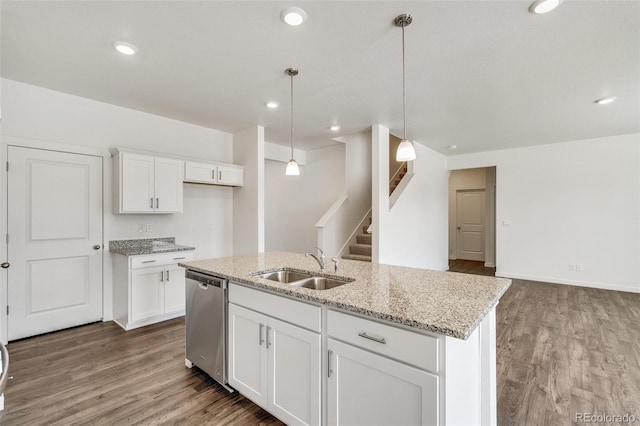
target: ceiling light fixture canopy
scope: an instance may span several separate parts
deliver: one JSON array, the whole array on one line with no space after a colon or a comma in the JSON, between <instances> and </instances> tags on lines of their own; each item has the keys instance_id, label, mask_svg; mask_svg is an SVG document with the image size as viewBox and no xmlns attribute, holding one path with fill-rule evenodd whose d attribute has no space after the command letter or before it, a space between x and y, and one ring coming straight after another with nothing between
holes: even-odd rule
<instances>
[{"instance_id":1,"label":"ceiling light fixture canopy","mask_svg":"<svg viewBox=\"0 0 640 426\"><path fill-rule=\"evenodd\" d=\"M125 55L133 55L137 53L137 48L135 45L125 42L118 41L113 43L114 48L119 52Z\"/></svg>"},{"instance_id":2,"label":"ceiling light fixture canopy","mask_svg":"<svg viewBox=\"0 0 640 426\"><path fill-rule=\"evenodd\" d=\"M307 17L307 13L303 9L296 7L288 7L283 9L280 14L281 20L287 24L292 26L296 26L300 25L306 21Z\"/></svg>"},{"instance_id":3,"label":"ceiling light fixture canopy","mask_svg":"<svg viewBox=\"0 0 640 426\"><path fill-rule=\"evenodd\" d=\"M413 144L407 139L406 112L406 81L405 58L405 27L412 23L412 17L407 14L403 14L396 17L394 21L395 25L402 28L402 62L403 78L402 82L403 102L403 138L397 149L396 156L396 161L401 162L411 161L416 159L416 153Z\"/></svg>"},{"instance_id":4,"label":"ceiling light fixture canopy","mask_svg":"<svg viewBox=\"0 0 640 426\"><path fill-rule=\"evenodd\" d=\"M290 106L291 108L290 131L291 157L291 159L287 165L286 170L286 175L300 175L299 167L297 163L294 158L293 137L293 113L294 109L293 100L293 77L299 73L298 69L292 68L287 68L285 71L287 75L289 75L291 79L291 102Z\"/></svg>"},{"instance_id":5,"label":"ceiling light fixture canopy","mask_svg":"<svg viewBox=\"0 0 640 426\"><path fill-rule=\"evenodd\" d=\"M561 4L563 0L535 0L529 7L529 12L535 14L541 14L546 13L551 11L557 7Z\"/></svg>"}]
</instances>

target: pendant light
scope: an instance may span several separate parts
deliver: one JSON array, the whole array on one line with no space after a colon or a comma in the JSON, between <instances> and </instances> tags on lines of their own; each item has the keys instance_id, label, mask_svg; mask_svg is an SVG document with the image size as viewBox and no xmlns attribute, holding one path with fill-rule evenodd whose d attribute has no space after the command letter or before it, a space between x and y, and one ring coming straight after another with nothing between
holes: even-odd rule
<instances>
[{"instance_id":1,"label":"pendant light","mask_svg":"<svg viewBox=\"0 0 640 426\"><path fill-rule=\"evenodd\" d=\"M411 161L416 159L416 154L414 146L407 138L406 133L407 129L406 122L406 86L405 82L406 78L405 63L405 27L411 24L412 20L411 16L407 14L403 14L396 17L394 21L395 25L402 28L402 58L403 80L403 128L404 126L403 140L399 145L396 154L396 161L401 162Z\"/></svg>"},{"instance_id":2,"label":"pendant light","mask_svg":"<svg viewBox=\"0 0 640 426\"><path fill-rule=\"evenodd\" d=\"M289 68L284 71L291 77L291 106L290 133L291 155L291 159L287 165L286 170L286 175L300 175L299 167L297 163L294 158L293 139L293 82L293 77L298 74L298 69L293 68Z\"/></svg>"}]
</instances>

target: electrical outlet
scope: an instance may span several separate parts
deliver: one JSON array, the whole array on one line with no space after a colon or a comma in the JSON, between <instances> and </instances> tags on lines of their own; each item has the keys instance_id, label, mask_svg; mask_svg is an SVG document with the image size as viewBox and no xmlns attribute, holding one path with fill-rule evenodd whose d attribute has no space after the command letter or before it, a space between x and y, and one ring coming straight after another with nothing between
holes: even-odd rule
<instances>
[{"instance_id":1,"label":"electrical outlet","mask_svg":"<svg viewBox=\"0 0 640 426\"><path fill-rule=\"evenodd\" d=\"M581 264L576 264L575 266L575 270L578 272L582 272L583 268L583 265Z\"/></svg>"},{"instance_id":2,"label":"electrical outlet","mask_svg":"<svg viewBox=\"0 0 640 426\"><path fill-rule=\"evenodd\" d=\"M146 232L152 232L153 229L152 224L146 224Z\"/></svg>"},{"instance_id":3,"label":"electrical outlet","mask_svg":"<svg viewBox=\"0 0 640 426\"><path fill-rule=\"evenodd\" d=\"M214 231L214 224L210 224L209 226L209 230L212 231Z\"/></svg>"},{"instance_id":4,"label":"electrical outlet","mask_svg":"<svg viewBox=\"0 0 640 426\"><path fill-rule=\"evenodd\" d=\"M145 225L143 224L139 224L138 227L138 232L142 233L145 232Z\"/></svg>"},{"instance_id":5,"label":"electrical outlet","mask_svg":"<svg viewBox=\"0 0 640 426\"><path fill-rule=\"evenodd\" d=\"M569 271L575 271L576 269L576 265L572 263L570 263L569 266Z\"/></svg>"}]
</instances>

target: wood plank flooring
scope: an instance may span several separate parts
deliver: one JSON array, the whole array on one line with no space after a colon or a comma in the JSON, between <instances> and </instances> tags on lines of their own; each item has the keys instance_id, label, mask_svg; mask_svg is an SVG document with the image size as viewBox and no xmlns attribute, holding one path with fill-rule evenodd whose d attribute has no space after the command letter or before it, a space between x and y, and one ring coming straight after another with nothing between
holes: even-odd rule
<instances>
[{"instance_id":1,"label":"wood plank flooring","mask_svg":"<svg viewBox=\"0 0 640 426\"><path fill-rule=\"evenodd\" d=\"M449 260L449 272L455 272L464 273L476 275L495 276L496 268L490 268L484 266L484 262L477 261L461 260Z\"/></svg>"},{"instance_id":2,"label":"wood plank flooring","mask_svg":"<svg viewBox=\"0 0 640 426\"><path fill-rule=\"evenodd\" d=\"M231 394L195 368L191 370L184 367L184 320L178 319L126 332L113 323L98 323L9 343L11 376L6 392L5 410L0 413L0 425L147 425L166 424L197 425L281 425L279 421L237 393ZM635 294L517 280L502 298L497 311L497 353L498 425L575 425L576 413L587 412L595 414L634 414L640 418L640 294Z\"/></svg>"}]
</instances>

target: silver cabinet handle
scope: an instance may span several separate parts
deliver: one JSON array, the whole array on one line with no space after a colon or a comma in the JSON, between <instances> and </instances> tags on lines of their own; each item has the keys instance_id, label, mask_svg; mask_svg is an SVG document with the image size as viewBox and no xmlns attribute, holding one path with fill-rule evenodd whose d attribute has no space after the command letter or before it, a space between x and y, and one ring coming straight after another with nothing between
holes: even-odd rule
<instances>
[{"instance_id":1,"label":"silver cabinet handle","mask_svg":"<svg viewBox=\"0 0 640 426\"><path fill-rule=\"evenodd\" d=\"M141 262L145 264L148 263L153 263L157 261L155 260L149 260Z\"/></svg>"},{"instance_id":2,"label":"silver cabinet handle","mask_svg":"<svg viewBox=\"0 0 640 426\"><path fill-rule=\"evenodd\" d=\"M161 271L161 282L164 282L164 271Z\"/></svg>"},{"instance_id":3,"label":"silver cabinet handle","mask_svg":"<svg viewBox=\"0 0 640 426\"><path fill-rule=\"evenodd\" d=\"M219 171L219 175L218 180L221 181L222 179L222 171Z\"/></svg>"},{"instance_id":4,"label":"silver cabinet handle","mask_svg":"<svg viewBox=\"0 0 640 426\"><path fill-rule=\"evenodd\" d=\"M95 250L99 250L101 247L101 245L94 245L93 248Z\"/></svg>"},{"instance_id":5,"label":"silver cabinet handle","mask_svg":"<svg viewBox=\"0 0 640 426\"><path fill-rule=\"evenodd\" d=\"M264 324L260 323L259 326L259 346L261 346L264 341L264 339L262 337L263 334L262 333L264 326Z\"/></svg>"},{"instance_id":6,"label":"silver cabinet handle","mask_svg":"<svg viewBox=\"0 0 640 426\"><path fill-rule=\"evenodd\" d=\"M384 338L379 338L368 335L366 332L361 332L363 333L359 333L358 336L377 342L377 343L386 344L386 339Z\"/></svg>"},{"instance_id":7,"label":"silver cabinet handle","mask_svg":"<svg viewBox=\"0 0 640 426\"><path fill-rule=\"evenodd\" d=\"M153 197L151 198L150 199L150 208L152 208L153 210L154 205L153 201Z\"/></svg>"},{"instance_id":8,"label":"silver cabinet handle","mask_svg":"<svg viewBox=\"0 0 640 426\"><path fill-rule=\"evenodd\" d=\"M170 272L168 269L166 272L166 281L168 282L170 279Z\"/></svg>"},{"instance_id":9,"label":"silver cabinet handle","mask_svg":"<svg viewBox=\"0 0 640 426\"><path fill-rule=\"evenodd\" d=\"M156 198L156 209L160 208L159 207L159 198Z\"/></svg>"},{"instance_id":10,"label":"silver cabinet handle","mask_svg":"<svg viewBox=\"0 0 640 426\"><path fill-rule=\"evenodd\" d=\"M329 350L328 353L328 377L330 378L333 373L332 367L332 363L333 351Z\"/></svg>"},{"instance_id":11,"label":"silver cabinet handle","mask_svg":"<svg viewBox=\"0 0 640 426\"><path fill-rule=\"evenodd\" d=\"M266 346L268 349L271 345L270 341L269 340L270 333L271 327L267 326L266 329Z\"/></svg>"},{"instance_id":12,"label":"silver cabinet handle","mask_svg":"<svg viewBox=\"0 0 640 426\"><path fill-rule=\"evenodd\" d=\"M173 258L173 260L182 260L186 258L187 257L177 257Z\"/></svg>"},{"instance_id":13,"label":"silver cabinet handle","mask_svg":"<svg viewBox=\"0 0 640 426\"><path fill-rule=\"evenodd\" d=\"M212 179L215 179L215 171L216 170L212 169L212 174L211 172L212 176Z\"/></svg>"},{"instance_id":14,"label":"silver cabinet handle","mask_svg":"<svg viewBox=\"0 0 640 426\"><path fill-rule=\"evenodd\" d=\"M4 262L0 264L0 267L6 269L10 267L10 263L8 262Z\"/></svg>"}]
</instances>

